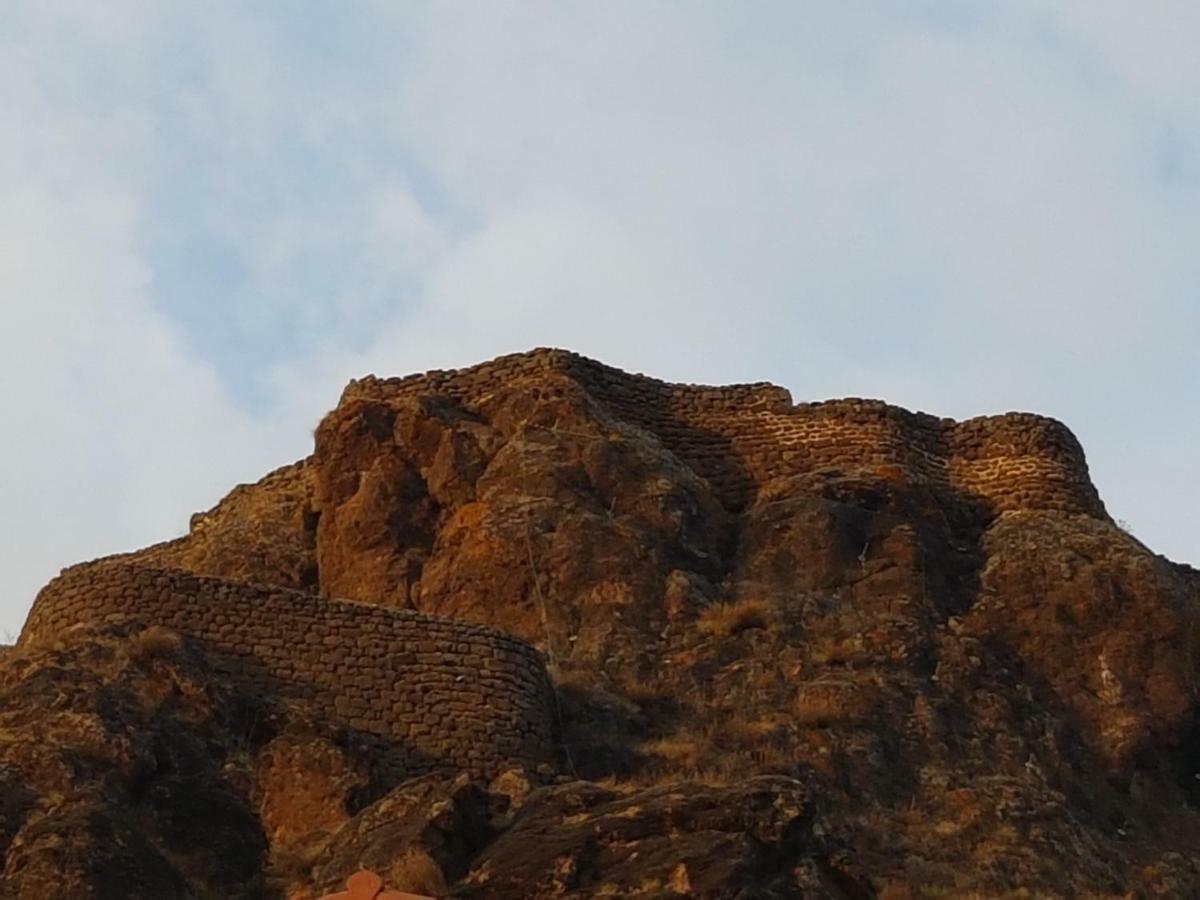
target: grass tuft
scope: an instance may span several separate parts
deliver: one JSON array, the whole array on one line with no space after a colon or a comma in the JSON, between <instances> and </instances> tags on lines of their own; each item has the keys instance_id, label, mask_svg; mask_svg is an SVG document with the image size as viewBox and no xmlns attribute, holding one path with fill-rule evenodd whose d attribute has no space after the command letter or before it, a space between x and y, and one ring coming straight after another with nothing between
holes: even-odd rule
<instances>
[{"instance_id":1,"label":"grass tuft","mask_svg":"<svg viewBox=\"0 0 1200 900\"><path fill-rule=\"evenodd\" d=\"M766 629L771 625L774 611L770 605L761 599L753 598L746 598L730 603L720 603L709 606L701 613L697 621L697 627L701 633L714 637L731 637L752 629Z\"/></svg>"},{"instance_id":2,"label":"grass tuft","mask_svg":"<svg viewBox=\"0 0 1200 900\"><path fill-rule=\"evenodd\" d=\"M129 656L136 660L147 660L175 656L182 644L182 640L179 634L161 626L151 626L131 636L129 640Z\"/></svg>"}]
</instances>

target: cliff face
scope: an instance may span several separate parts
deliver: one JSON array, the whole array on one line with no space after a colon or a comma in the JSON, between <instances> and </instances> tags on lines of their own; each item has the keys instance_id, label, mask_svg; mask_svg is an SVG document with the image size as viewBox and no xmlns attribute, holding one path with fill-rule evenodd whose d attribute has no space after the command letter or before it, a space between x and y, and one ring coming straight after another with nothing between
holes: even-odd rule
<instances>
[{"instance_id":1,"label":"cliff face","mask_svg":"<svg viewBox=\"0 0 1200 900\"><path fill-rule=\"evenodd\" d=\"M141 752L146 715L184 742L201 741L212 764L193 791L236 798L198 813L258 835L238 891L254 896L332 889L360 864L377 868L396 888L473 896L945 896L967 892L1177 896L1200 888L1196 727L1200 578L1156 555L1111 523L1089 478L1082 450L1064 425L1026 413L952 422L862 399L798 404L774 385L698 388L629 375L564 351L540 350L453 372L353 382L317 430L313 456L235 490L212 511L194 516L189 536L99 564L102 571L135 573L106 606L86 600L54 618L62 585L44 591L18 648L0 658L6 714L34 724L54 679L30 674L66 668L75 674L72 714L98 734L121 724L131 759ZM475 767L457 751L420 771L381 766L427 735L375 724L418 698L376 692L363 674L363 710L338 707L337 665L317 697L237 676L248 667L291 666L289 612L338 599L390 608L376 614L474 623L536 645L555 688L514 720L483 725L497 745L522 746ZM44 747L10 727L0 759L16 779L35 765L43 779L4 808L0 831L10 893L36 889L35 837L63 816L143 816L124 756L75 768L86 729L55 728ZM235 741L218 712L199 713L169 689L161 703L106 720L103 697L169 678L269 704L264 722ZM143 838L179 897L216 884L175 858L192 844L154 823ZM402 639L363 640L353 671L388 671L391 683L420 682ZM259 609L288 639L266 630L231 670L229 596ZM467 638L424 651L451 667L477 650ZM179 646L145 660L146 628L167 627ZM168 799L178 788L161 766L139 776ZM82 630L61 628L80 609L99 610ZM447 669L450 686L476 681L468 671ZM463 712L434 715L436 737ZM97 897L102 872L78 880ZM300 628L325 634L319 612Z\"/></svg>"}]
</instances>

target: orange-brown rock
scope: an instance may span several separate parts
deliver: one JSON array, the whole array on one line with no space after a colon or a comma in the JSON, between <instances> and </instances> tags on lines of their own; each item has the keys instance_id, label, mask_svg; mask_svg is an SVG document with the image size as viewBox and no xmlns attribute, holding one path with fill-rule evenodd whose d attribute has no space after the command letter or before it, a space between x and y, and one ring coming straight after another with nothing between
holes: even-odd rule
<instances>
[{"instance_id":1,"label":"orange-brown rock","mask_svg":"<svg viewBox=\"0 0 1200 900\"><path fill-rule=\"evenodd\" d=\"M65 575L45 592L18 647L0 656L1 847L9 893L40 890L57 866L79 896L106 896L102 884L150 885L159 897L228 893L312 900L366 866L399 890L469 897L1186 896L1200 892L1200 656L1200 573L1159 557L1110 521L1074 436L1055 420L1015 413L956 422L861 399L795 404L785 389L762 383L721 388L667 384L557 350L535 350L458 371L352 382L318 428L312 457L235 490L179 539ZM215 854L233 852L208 832L218 826L239 837L231 875L204 875ZM100 610L87 628L65 628L63 595L78 609ZM271 679L232 677L231 649ZM398 621L443 629L427 648ZM422 666L433 666L445 683L425 689ZM74 865L70 837L96 866ZM512 656L507 670L472 661Z\"/></svg>"}]
</instances>

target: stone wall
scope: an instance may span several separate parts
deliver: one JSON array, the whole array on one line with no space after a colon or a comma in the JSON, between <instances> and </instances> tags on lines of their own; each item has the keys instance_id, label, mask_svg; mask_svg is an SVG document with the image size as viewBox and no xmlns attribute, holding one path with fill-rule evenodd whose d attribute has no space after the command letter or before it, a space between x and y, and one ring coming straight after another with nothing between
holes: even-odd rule
<instances>
[{"instance_id":1,"label":"stone wall","mask_svg":"<svg viewBox=\"0 0 1200 900\"><path fill-rule=\"evenodd\" d=\"M544 349L500 358L468 369L386 379L371 377L351 382L343 397L387 400L407 395L445 394L471 407L485 402L488 396L509 387L527 384L532 391L553 390L554 375L574 380L617 417L653 433L684 462L709 481L726 504L738 508L751 501L757 489L773 479L833 469L849 472L865 470L886 471L907 481L978 500L996 513L1014 510L1051 510L1107 517L1090 477L1081 446L1068 429L1056 420L1021 412L957 421L907 411L876 400L851 399L794 404L787 390L767 383L714 387L672 384L624 372L567 351Z\"/></svg>"},{"instance_id":2,"label":"stone wall","mask_svg":"<svg viewBox=\"0 0 1200 900\"><path fill-rule=\"evenodd\" d=\"M374 606L322 599L310 594L274 587L251 585L114 559L80 565L66 570L39 593L20 638L20 645L44 644L68 636L73 625L113 622L133 617L148 624L161 625L204 642L218 667L249 689L306 703L334 723L387 740L402 754L409 773L445 767L490 774L513 762L532 766L554 760L550 685L537 650L519 640L482 626Z\"/></svg>"}]
</instances>

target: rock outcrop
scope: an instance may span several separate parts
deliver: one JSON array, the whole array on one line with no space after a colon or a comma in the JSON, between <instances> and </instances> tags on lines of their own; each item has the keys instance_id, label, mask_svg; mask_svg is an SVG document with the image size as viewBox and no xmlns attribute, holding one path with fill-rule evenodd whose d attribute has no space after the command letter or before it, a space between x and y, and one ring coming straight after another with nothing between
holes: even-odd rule
<instances>
[{"instance_id":1,"label":"rock outcrop","mask_svg":"<svg viewBox=\"0 0 1200 900\"><path fill-rule=\"evenodd\" d=\"M561 350L537 350L458 371L352 382L318 428L313 456L235 490L179 539L68 572L43 592L17 648L1 656L0 844L8 893L33 896L58 872L79 896L320 896L363 865L400 891L474 897L891 897L968 895L1185 896L1200 890L1198 671L1200 574L1156 555L1109 520L1076 440L1060 422L1022 413L954 422L861 399L798 404L772 384L695 388L627 374ZM214 828L239 836L227 870L213 873Z\"/></svg>"}]
</instances>

